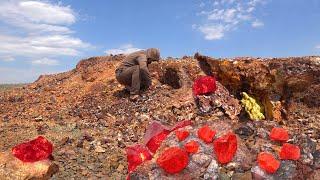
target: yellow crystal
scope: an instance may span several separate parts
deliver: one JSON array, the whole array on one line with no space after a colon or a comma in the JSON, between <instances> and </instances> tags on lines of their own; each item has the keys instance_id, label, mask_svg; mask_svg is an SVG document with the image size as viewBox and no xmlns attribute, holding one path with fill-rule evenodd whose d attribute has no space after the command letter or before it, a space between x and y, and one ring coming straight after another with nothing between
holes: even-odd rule
<instances>
[{"instance_id":1,"label":"yellow crystal","mask_svg":"<svg viewBox=\"0 0 320 180\"><path fill-rule=\"evenodd\" d=\"M249 96L246 92L242 92L242 94L243 98L242 98L241 102L244 107L246 112L248 113L251 120L260 120L265 119L265 117L263 113L263 109L262 108L255 99Z\"/></svg>"}]
</instances>

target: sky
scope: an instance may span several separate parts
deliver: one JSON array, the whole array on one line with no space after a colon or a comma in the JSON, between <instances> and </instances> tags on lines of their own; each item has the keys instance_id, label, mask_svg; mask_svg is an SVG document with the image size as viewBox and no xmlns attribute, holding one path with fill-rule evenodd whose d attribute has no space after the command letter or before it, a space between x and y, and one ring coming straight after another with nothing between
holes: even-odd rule
<instances>
[{"instance_id":1,"label":"sky","mask_svg":"<svg viewBox=\"0 0 320 180\"><path fill-rule=\"evenodd\" d=\"M193 56L196 52L215 57L237 57L242 56L265 57L280 57L297 56L320 55L320 0L160 0L64 0L0 0L0 84L7 83L26 83L35 81L42 74L49 74L62 72L73 69L79 60L90 57L121 53L125 54L146 48L155 47L160 49L162 57L181 57L185 55Z\"/></svg>"}]
</instances>

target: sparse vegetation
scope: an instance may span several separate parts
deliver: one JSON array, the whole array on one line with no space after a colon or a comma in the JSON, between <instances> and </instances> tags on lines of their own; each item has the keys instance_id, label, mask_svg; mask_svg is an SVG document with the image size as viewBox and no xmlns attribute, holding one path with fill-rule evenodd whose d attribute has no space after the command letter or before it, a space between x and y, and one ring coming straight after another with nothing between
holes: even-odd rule
<instances>
[{"instance_id":1,"label":"sparse vegetation","mask_svg":"<svg viewBox=\"0 0 320 180\"><path fill-rule=\"evenodd\" d=\"M18 87L21 87L27 84L0 84L0 91L4 91L10 89Z\"/></svg>"}]
</instances>

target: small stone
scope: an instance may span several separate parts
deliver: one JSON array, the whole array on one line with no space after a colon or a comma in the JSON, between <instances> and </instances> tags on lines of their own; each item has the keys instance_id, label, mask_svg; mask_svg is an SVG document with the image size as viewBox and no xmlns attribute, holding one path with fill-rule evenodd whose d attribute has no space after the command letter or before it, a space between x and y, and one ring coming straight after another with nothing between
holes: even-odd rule
<instances>
[{"instance_id":1,"label":"small stone","mask_svg":"<svg viewBox=\"0 0 320 180\"><path fill-rule=\"evenodd\" d=\"M163 152L162 153L157 160L156 159L158 165L166 171L167 173L172 174L178 173L184 169L188 165L189 159L187 152L180 148L176 147L172 147L167 149Z\"/></svg>"},{"instance_id":2,"label":"small stone","mask_svg":"<svg viewBox=\"0 0 320 180\"><path fill-rule=\"evenodd\" d=\"M175 134L179 141L183 141L185 139L189 136L189 132L187 131L183 131L177 130L176 129Z\"/></svg>"},{"instance_id":3,"label":"small stone","mask_svg":"<svg viewBox=\"0 0 320 180\"><path fill-rule=\"evenodd\" d=\"M193 93L195 96L199 95L210 94L208 93L213 93L215 92L217 88L216 85L216 81L214 77L210 76L202 76L200 77L194 81L193 88Z\"/></svg>"},{"instance_id":4,"label":"small stone","mask_svg":"<svg viewBox=\"0 0 320 180\"><path fill-rule=\"evenodd\" d=\"M19 159L24 162L34 162L46 159L52 154L53 150L53 146L48 140L41 136L40 136L35 139L28 142L22 143L12 148L12 154Z\"/></svg>"},{"instance_id":5,"label":"small stone","mask_svg":"<svg viewBox=\"0 0 320 180\"><path fill-rule=\"evenodd\" d=\"M254 132L249 126L243 126L239 127L239 128L235 130L235 133L239 135L239 136L243 138L243 137L247 137L252 135Z\"/></svg>"},{"instance_id":6,"label":"small stone","mask_svg":"<svg viewBox=\"0 0 320 180\"><path fill-rule=\"evenodd\" d=\"M184 145L185 149L188 153L197 153L199 149L199 143L193 140L189 142Z\"/></svg>"},{"instance_id":7,"label":"small stone","mask_svg":"<svg viewBox=\"0 0 320 180\"><path fill-rule=\"evenodd\" d=\"M287 130L286 130L282 128L276 128L276 127L272 129L270 135L271 140L284 142L288 141L289 137Z\"/></svg>"},{"instance_id":8,"label":"small stone","mask_svg":"<svg viewBox=\"0 0 320 180\"><path fill-rule=\"evenodd\" d=\"M218 171L219 166L216 160L212 159L212 160L208 167L204 176L204 179L214 179L214 180L218 179L219 176Z\"/></svg>"},{"instance_id":9,"label":"small stone","mask_svg":"<svg viewBox=\"0 0 320 180\"><path fill-rule=\"evenodd\" d=\"M214 137L216 133L216 131L211 130L209 126L206 125L206 126L201 127L198 131L198 137L203 140L203 141L207 143L211 143L212 142Z\"/></svg>"},{"instance_id":10,"label":"small stone","mask_svg":"<svg viewBox=\"0 0 320 180\"><path fill-rule=\"evenodd\" d=\"M120 164L117 169L118 172L123 172L123 171L125 167L121 164Z\"/></svg>"},{"instance_id":11,"label":"small stone","mask_svg":"<svg viewBox=\"0 0 320 180\"><path fill-rule=\"evenodd\" d=\"M103 153L107 151L102 147L100 146L96 146L95 148L95 152L99 153Z\"/></svg>"},{"instance_id":12,"label":"small stone","mask_svg":"<svg viewBox=\"0 0 320 180\"><path fill-rule=\"evenodd\" d=\"M202 153L197 153L199 154L195 154L191 156L191 159L196 163L203 167L204 167L208 166L211 160L211 157L209 155Z\"/></svg>"},{"instance_id":13,"label":"small stone","mask_svg":"<svg viewBox=\"0 0 320 180\"><path fill-rule=\"evenodd\" d=\"M298 160L300 157L300 150L299 146L296 146L288 143L284 143L282 147L280 153L280 158L284 160Z\"/></svg>"},{"instance_id":14,"label":"small stone","mask_svg":"<svg viewBox=\"0 0 320 180\"><path fill-rule=\"evenodd\" d=\"M276 172L280 166L280 162L274 158L274 156L270 153L265 152L261 152L258 156L258 159L257 159L259 166L263 169L268 173L272 174Z\"/></svg>"},{"instance_id":15,"label":"small stone","mask_svg":"<svg viewBox=\"0 0 320 180\"><path fill-rule=\"evenodd\" d=\"M214 150L217 157L218 162L222 164L225 164L231 161L233 158L237 150L237 139L236 135L232 133L229 133L221 137L214 141Z\"/></svg>"}]
</instances>

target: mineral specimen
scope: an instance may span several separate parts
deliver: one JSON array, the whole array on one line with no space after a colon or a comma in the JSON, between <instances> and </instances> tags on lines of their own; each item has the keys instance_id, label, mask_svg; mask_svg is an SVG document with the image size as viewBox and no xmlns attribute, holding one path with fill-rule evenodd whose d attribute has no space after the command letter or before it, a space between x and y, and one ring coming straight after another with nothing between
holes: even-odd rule
<instances>
[{"instance_id":1,"label":"mineral specimen","mask_svg":"<svg viewBox=\"0 0 320 180\"><path fill-rule=\"evenodd\" d=\"M150 140L146 145L151 152L154 153L155 153L160 146L162 142L167 136L170 132L171 131L165 130L164 131L155 136L150 139Z\"/></svg>"},{"instance_id":2,"label":"mineral specimen","mask_svg":"<svg viewBox=\"0 0 320 180\"><path fill-rule=\"evenodd\" d=\"M293 145L288 143L284 143L281 149L280 154L280 158L284 160L298 160L300 157L300 150L299 146Z\"/></svg>"},{"instance_id":3,"label":"mineral specimen","mask_svg":"<svg viewBox=\"0 0 320 180\"><path fill-rule=\"evenodd\" d=\"M260 154L259 152L258 158L258 162L259 166L263 169L268 173L272 174L276 172L280 166L280 161L276 160L272 154L270 153L265 152L261 152Z\"/></svg>"},{"instance_id":4,"label":"mineral specimen","mask_svg":"<svg viewBox=\"0 0 320 180\"><path fill-rule=\"evenodd\" d=\"M28 142L22 143L12 148L12 154L17 158L24 162L34 162L46 159L52 154L53 150L53 146L48 140L41 136L40 136L35 139Z\"/></svg>"},{"instance_id":5,"label":"mineral specimen","mask_svg":"<svg viewBox=\"0 0 320 180\"><path fill-rule=\"evenodd\" d=\"M179 141L183 141L185 139L189 136L189 132L187 131L181 131L177 130L176 129L175 134Z\"/></svg>"},{"instance_id":6,"label":"mineral specimen","mask_svg":"<svg viewBox=\"0 0 320 180\"><path fill-rule=\"evenodd\" d=\"M248 114L251 120L260 120L265 119L265 117L263 113L263 111L261 107L254 98L250 97L247 93L243 92L242 94L243 98L242 98L241 102L245 109L245 110Z\"/></svg>"},{"instance_id":7,"label":"mineral specimen","mask_svg":"<svg viewBox=\"0 0 320 180\"><path fill-rule=\"evenodd\" d=\"M287 130L286 130L282 128L279 128L275 127L271 130L270 134L270 138L275 141L280 141L284 142L288 140L289 138L289 136Z\"/></svg>"},{"instance_id":8,"label":"mineral specimen","mask_svg":"<svg viewBox=\"0 0 320 180\"><path fill-rule=\"evenodd\" d=\"M216 133L216 131L211 130L209 126L205 125L207 126L204 126L198 130L198 137L203 140L203 141L207 143L211 143L212 142L214 137Z\"/></svg>"},{"instance_id":9,"label":"mineral specimen","mask_svg":"<svg viewBox=\"0 0 320 180\"><path fill-rule=\"evenodd\" d=\"M157 164L167 172L167 173L172 174L178 173L184 169L186 167L187 167L189 160L188 153L184 150L178 147L170 147L163 152L157 160Z\"/></svg>"},{"instance_id":10,"label":"mineral specimen","mask_svg":"<svg viewBox=\"0 0 320 180\"><path fill-rule=\"evenodd\" d=\"M199 149L199 143L196 141L193 140L189 142L184 145L185 150L189 153L197 153Z\"/></svg>"},{"instance_id":11,"label":"mineral specimen","mask_svg":"<svg viewBox=\"0 0 320 180\"><path fill-rule=\"evenodd\" d=\"M214 141L214 151L217 157L218 162L222 164L225 164L231 161L233 158L237 150L237 139L236 135L232 133L229 133L221 137Z\"/></svg>"},{"instance_id":12,"label":"mineral specimen","mask_svg":"<svg viewBox=\"0 0 320 180\"><path fill-rule=\"evenodd\" d=\"M193 88L193 93L196 97L198 95L202 95L209 94L215 92L217 88L216 87L216 81L214 77L210 76L202 76L200 77L194 81Z\"/></svg>"},{"instance_id":13,"label":"mineral specimen","mask_svg":"<svg viewBox=\"0 0 320 180\"><path fill-rule=\"evenodd\" d=\"M144 161L149 160L153 157L151 155L150 153L146 147L142 145L134 145L136 146L127 147L126 150L128 165L128 169L129 173L135 170L137 166L138 166L144 162Z\"/></svg>"}]
</instances>

